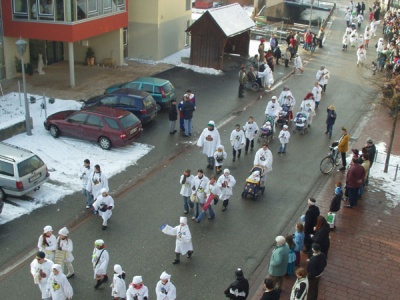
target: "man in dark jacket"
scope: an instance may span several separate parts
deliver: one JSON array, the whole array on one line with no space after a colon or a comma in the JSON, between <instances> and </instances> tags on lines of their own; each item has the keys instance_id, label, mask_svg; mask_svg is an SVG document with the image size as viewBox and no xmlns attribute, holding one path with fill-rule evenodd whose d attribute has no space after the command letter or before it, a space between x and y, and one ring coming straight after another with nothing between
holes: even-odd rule
<instances>
[{"instance_id":1,"label":"man in dark jacket","mask_svg":"<svg viewBox=\"0 0 400 300\"><path fill-rule=\"evenodd\" d=\"M305 238L304 240L305 252L309 252L312 242L311 234L315 234L314 227L316 226L318 215L319 217L320 213L318 206L316 206L316 200L313 198L309 198L308 201L309 207L307 211L306 210L305 219L304 230Z\"/></svg>"},{"instance_id":2,"label":"man in dark jacket","mask_svg":"<svg viewBox=\"0 0 400 300\"><path fill-rule=\"evenodd\" d=\"M335 106L331 105L327 108L327 118L326 122L327 128L325 134L328 134L329 138L330 139L331 139L333 128L337 115L335 111Z\"/></svg>"},{"instance_id":3,"label":"man in dark jacket","mask_svg":"<svg viewBox=\"0 0 400 300\"><path fill-rule=\"evenodd\" d=\"M244 278L243 271L239 268L235 271L236 279L233 283L232 282L229 286L224 292L225 296L229 298L230 299L239 300L243 300L247 299L249 292L249 285L248 280Z\"/></svg>"},{"instance_id":4,"label":"man in dark jacket","mask_svg":"<svg viewBox=\"0 0 400 300\"><path fill-rule=\"evenodd\" d=\"M370 162L370 168L371 168L375 158L376 154L376 146L374 144L372 139L368 137L365 148L366 147L367 148Z\"/></svg>"},{"instance_id":5,"label":"man in dark jacket","mask_svg":"<svg viewBox=\"0 0 400 300\"><path fill-rule=\"evenodd\" d=\"M357 205L357 201L359 196L359 190L362 184L365 177L365 170L363 166L359 164L359 162L358 158L353 158L351 164L351 165L347 173L346 180L346 187L348 194L349 200L349 204L344 207L351 208Z\"/></svg>"},{"instance_id":6,"label":"man in dark jacket","mask_svg":"<svg viewBox=\"0 0 400 300\"><path fill-rule=\"evenodd\" d=\"M175 128L176 123L178 114L176 104L176 100L172 100L171 102L171 106L169 108L169 132L171 135L176 133L177 131Z\"/></svg>"},{"instance_id":7,"label":"man in dark jacket","mask_svg":"<svg viewBox=\"0 0 400 300\"><path fill-rule=\"evenodd\" d=\"M182 111L184 122L185 133L181 136L187 137L191 136L192 130L192 121L193 113L195 109L194 105L190 100L188 96L184 96L184 101L182 107Z\"/></svg>"},{"instance_id":8,"label":"man in dark jacket","mask_svg":"<svg viewBox=\"0 0 400 300\"><path fill-rule=\"evenodd\" d=\"M321 252L321 248L319 244L313 243L312 246L313 255L310 259L307 266L307 275L309 284L308 291L307 300L318 300L318 288L319 280L327 264L326 255Z\"/></svg>"}]
</instances>

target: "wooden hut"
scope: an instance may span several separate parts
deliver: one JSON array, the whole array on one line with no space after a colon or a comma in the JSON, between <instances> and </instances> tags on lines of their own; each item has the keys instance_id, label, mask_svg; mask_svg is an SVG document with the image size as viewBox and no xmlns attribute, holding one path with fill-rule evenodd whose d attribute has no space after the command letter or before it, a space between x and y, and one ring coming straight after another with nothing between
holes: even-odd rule
<instances>
[{"instance_id":1,"label":"wooden hut","mask_svg":"<svg viewBox=\"0 0 400 300\"><path fill-rule=\"evenodd\" d=\"M249 57L250 30L255 24L239 4L235 4L224 6L217 8L208 10L186 30L191 36L190 64L205 67L213 68L219 70L223 69L223 62L224 54L238 54L244 57Z\"/></svg>"}]
</instances>

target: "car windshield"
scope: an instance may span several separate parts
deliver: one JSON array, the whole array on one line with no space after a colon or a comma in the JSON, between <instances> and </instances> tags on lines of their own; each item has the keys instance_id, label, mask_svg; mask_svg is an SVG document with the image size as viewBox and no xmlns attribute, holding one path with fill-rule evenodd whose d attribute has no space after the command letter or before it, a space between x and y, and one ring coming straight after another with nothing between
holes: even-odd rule
<instances>
[{"instance_id":1,"label":"car windshield","mask_svg":"<svg viewBox=\"0 0 400 300\"><path fill-rule=\"evenodd\" d=\"M169 93L173 91L173 85L169 82L167 83L163 86L163 88L165 93Z\"/></svg>"},{"instance_id":2,"label":"car windshield","mask_svg":"<svg viewBox=\"0 0 400 300\"><path fill-rule=\"evenodd\" d=\"M121 118L120 121L124 129L126 129L133 126L137 123L139 122L139 121L136 116L135 116L131 113Z\"/></svg>"},{"instance_id":3,"label":"car windshield","mask_svg":"<svg viewBox=\"0 0 400 300\"><path fill-rule=\"evenodd\" d=\"M149 96L143 99L143 104L145 108L149 108L153 106L155 103L155 101L152 96L149 95Z\"/></svg>"},{"instance_id":4,"label":"car windshield","mask_svg":"<svg viewBox=\"0 0 400 300\"><path fill-rule=\"evenodd\" d=\"M20 177L23 177L35 171L40 168L44 165L44 163L39 157L35 155L23 161L18 164L18 172Z\"/></svg>"}]
</instances>

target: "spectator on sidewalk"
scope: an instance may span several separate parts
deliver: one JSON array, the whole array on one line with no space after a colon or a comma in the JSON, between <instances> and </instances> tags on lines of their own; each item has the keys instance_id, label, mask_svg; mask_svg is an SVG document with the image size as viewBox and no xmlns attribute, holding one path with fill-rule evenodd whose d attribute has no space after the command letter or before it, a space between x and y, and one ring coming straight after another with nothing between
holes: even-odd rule
<instances>
[{"instance_id":1,"label":"spectator on sidewalk","mask_svg":"<svg viewBox=\"0 0 400 300\"><path fill-rule=\"evenodd\" d=\"M177 119L178 117L178 113L176 105L176 101L175 99L171 101L171 105L168 112L169 118L169 132L171 135L176 133L177 131L175 128Z\"/></svg>"},{"instance_id":2,"label":"spectator on sidewalk","mask_svg":"<svg viewBox=\"0 0 400 300\"><path fill-rule=\"evenodd\" d=\"M318 217L320 215L320 211L318 206L316 206L316 200L313 198L309 198L308 201L308 209L305 214L304 235L304 240L305 252L309 252L311 247L312 242L311 235L315 233L314 227L316 226Z\"/></svg>"},{"instance_id":3,"label":"spectator on sidewalk","mask_svg":"<svg viewBox=\"0 0 400 300\"><path fill-rule=\"evenodd\" d=\"M346 188L348 192L349 202L350 203L344 207L350 208L354 208L352 207L357 206L357 202L359 193L359 190L364 180L365 176L366 173L364 168L359 164L359 160L354 158L353 157L351 165L347 173L346 180Z\"/></svg>"},{"instance_id":4,"label":"spectator on sidewalk","mask_svg":"<svg viewBox=\"0 0 400 300\"><path fill-rule=\"evenodd\" d=\"M359 197L361 197L364 191L364 188L366 180L367 180L370 168L370 162L368 153L363 153L360 158L360 162L365 171L365 176L362 185L360 186L359 193Z\"/></svg>"},{"instance_id":5,"label":"spectator on sidewalk","mask_svg":"<svg viewBox=\"0 0 400 300\"><path fill-rule=\"evenodd\" d=\"M368 138L367 141L365 148L367 149L369 156L370 165L370 169L369 170L371 169L375 159L376 153L376 147L372 139L370 138ZM368 186L369 182L369 173L371 172L368 172L367 175L365 182L365 185Z\"/></svg>"},{"instance_id":6,"label":"spectator on sidewalk","mask_svg":"<svg viewBox=\"0 0 400 300\"><path fill-rule=\"evenodd\" d=\"M338 152L341 153L342 163L342 167L338 170L343 171L347 170L346 169L346 153L348 150L348 146L350 138L350 136L347 132L347 129L344 127L342 127L342 134L339 140L338 141Z\"/></svg>"},{"instance_id":7,"label":"spectator on sidewalk","mask_svg":"<svg viewBox=\"0 0 400 300\"><path fill-rule=\"evenodd\" d=\"M297 279L294 285L293 286L290 298L290 300L305 300L307 299L308 287L309 283L308 282L307 273L304 268L298 268L295 273L296 273Z\"/></svg>"},{"instance_id":8,"label":"spectator on sidewalk","mask_svg":"<svg viewBox=\"0 0 400 300\"><path fill-rule=\"evenodd\" d=\"M245 66L242 66L240 70L238 75L239 79L239 86L238 97L240 98L244 98L244 93L245 85L247 81L246 69Z\"/></svg>"},{"instance_id":9,"label":"spectator on sidewalk","mask_svg":"<svg viewBox=\"0 0 400 300\"><path fill-rule=\"evenodd\" d=\"M287 245L285 237L281 236L277 236L275 239L276 243L276 246L272 253L268 270L269 273L268 278L272 279L274 284L274 288L281 292L282 290L283 280L286 273L289 256L289 246Z\"/></svg>"},{"instance_id":10,"label":"spectator on sidewalk","mask_svg":"<svg viewBox=\"0 0 400 300\"><path fill-rule=\"evenodd\" d=\"M334 105L330 105L327 109L327 118L326 122L327 128L325 134L328 134L329 139L331 139L332 134L333 130L333 126L336 120L337 115L335 110L335 106Z\"/></svg>"},{"instance_id":11,"label":"spectator on sidewalk","mask_svg":"<svg viewBox=\"0 0 400 300\"><path fill-rule=\"evenodd\" d=\"M327 258L330 245L330 236L329 238L330 232L330 227L326 220L326 218L322 216L318 216L317 223L315 227L315 233L312 238L313 242L319 244L321 249L321 252L325 254L326 258ZM311 251L310 255L311 257L312 253Z\"/></svg>"},{"instance_id":12,"label":"spectator on sidewalk","mask_svg":"<svg viewBox=\"0 0 400 300\"><path fill-rule=\"evenodd\" d=\"M334 197L333 197L331 201L329 210L328 215L329 217L329 214L335 214L335 216L333 216L333 222L330 222L330 228L332 229L336 228L336 224L337 214L339 211L341 207L341 204L343 196L342 186L341 182L337 182L335 185Z\"/></svg>"},{"instance_id":13,"label":"spectator on sidewalk","mask_svg":"<svg viewBox=\"0 0 400 300\"><path fill-rule=\"evenodd\" d=\"M293 239L293 235L290 235L286 236L286 242L289 248L289 256L286 274L287 276L294 275L295 273L295 267L296 255L294 251L295 249L295 244Z\"/></svg>"},{"instance_id":14,"label":"spectator on sidewalk","mask_svg":"<svg viewBox=\"0 0 400 300\"><path fill-rule=\"evenodd\" d=\"M321 252L321 248L319 244L313 243L312 248L313 254L309 261L307 265L307 269L309 286L308 291L307 300L318 300L318 290L319 280L327 264L326 255Z\"/></svg>"},{"instance_id":15,"label":"spectator on sidewalk","mask_svg":"<svg viewBox=\"0 0 400 300\"><path fill-rule=\"evenodd\" d=\"M304 227L302 223L297 223L295 229L296 227L296 231L295 231L293 240L295 244L294 252L295 252L296 257L295 266L298 266L300 262L300 253L302 250L304 246Z\"/></svg>"},{"instance_id":16,"label":"spectator on sidewalk","mask_svg":"<svg viewBox=\"0 0 400 300\"><path fill-rule=\"evenodd\" d=\"M187 137L191 136L192 132L192 123L193 113L195 110L194 104L191 102L188 96L184 96L184 101L181 108L184 121L184 134L181 136L186 137Z\"/></svg>"},{"instance_id":17,"label":"spectator on sidewalk","mask_svg":"<svg viewBox=\"0 0 400 300\"><path fill-rule=\"evenodd\" d=\"M225 296L229 298L229 299L238 300L243 300L247 299L249 292L249 285L248 281L244 276L243 272L241 268L238 268L235 272L236 280L230 284L228 288L224 291Z\"/></svg>"},{"instance_id":18,"label":"spectator on sidewalk","mask_svg":"<svg viewBox=\"0 0 400 300\"><path fill-rule=\"evenodd\" d=\"M279 300L280 296L280 292L278 290L274 289L274 282L269 278L265 278L264 281L264 292L261 297L260 300Z\"/></svg>"}]
</instances>

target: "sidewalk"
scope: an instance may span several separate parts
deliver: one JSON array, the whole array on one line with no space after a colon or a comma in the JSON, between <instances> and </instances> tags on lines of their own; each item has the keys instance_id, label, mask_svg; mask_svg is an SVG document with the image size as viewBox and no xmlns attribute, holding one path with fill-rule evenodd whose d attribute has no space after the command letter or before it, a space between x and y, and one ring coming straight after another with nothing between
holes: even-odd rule
<instances>
[{"instance_id":1,"label":"sidewalk","mask_svg":"<svg viewBox=\"0 0 400 300\"><path fill-rule=\"evenodd\" d=\"M330 236L331 242L329 252L328 264L320 281L319 292L319 300L344 299L352 300L363 299L399 299L398 286L400 282L400 207L393 204L385 191L380 189L381 184L380 179L370 178L370 183L357 207L350 209L342 207L337 217L336 230L331 232ZM383 142L389 145L393 119L388 115L388 109L381 106L377 106L365 126L361 131L357 140L351 143L350 148L361 149L370 136L376 144ZM314 195L322 215L326 217L333 194L335 181L345 182L345 173L332 171L331 177L322 189ZM296 278L292 276L285 278L281 299L289 299L291 290ZM395 138L392 150L392 155L400 156L400 138L398 133ZM262 286L252 299L259 300L262 294ZM373 169L383 170L384 164L374 163ZM306 267L306 255L302 254L301 266ZM400 122L397 122L396 132L400 132ZM400 173L396 181L400 181Z\"/></svg>"}]
</instances>

